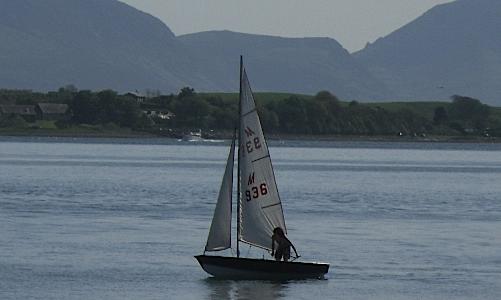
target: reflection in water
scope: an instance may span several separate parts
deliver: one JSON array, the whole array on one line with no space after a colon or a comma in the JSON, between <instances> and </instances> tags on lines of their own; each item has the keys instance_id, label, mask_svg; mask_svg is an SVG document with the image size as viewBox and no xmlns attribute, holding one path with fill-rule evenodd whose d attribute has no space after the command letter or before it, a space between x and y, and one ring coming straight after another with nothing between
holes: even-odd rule
<instances>
[{"instance_id":1,"label":"reflection in water","mask_svg":"<svg viewBox=\"0 0 501 300\"><path fill-rule=\"evenodd\" d=\"M205 285L209 288L210 292L207 299L214 300L238 300L251 299L270 300L283 299L284 297L283 291L286 287L285 283L268 281L243 281L221 280L210 277L204 280Z\"/></svg>"}]
</instances>

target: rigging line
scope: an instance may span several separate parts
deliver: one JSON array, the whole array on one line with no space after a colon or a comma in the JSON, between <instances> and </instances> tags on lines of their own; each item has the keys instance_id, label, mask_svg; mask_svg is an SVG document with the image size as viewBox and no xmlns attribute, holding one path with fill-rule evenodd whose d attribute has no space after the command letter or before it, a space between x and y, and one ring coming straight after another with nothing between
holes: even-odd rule
<instances>
[{"instance_id":1,"label":"rigging line","mask_svg":"<svg viewBox=\"0 0 501 300\"><path fill-rule=\"evenodd\" d=\"M271 248L267 248L267 247L255 244L251 242L246 241L242 239L239 240L239 241L246 244L250 245L254 247L263 249L269 251L271 250Z\"/></svg>"}]
</instances>

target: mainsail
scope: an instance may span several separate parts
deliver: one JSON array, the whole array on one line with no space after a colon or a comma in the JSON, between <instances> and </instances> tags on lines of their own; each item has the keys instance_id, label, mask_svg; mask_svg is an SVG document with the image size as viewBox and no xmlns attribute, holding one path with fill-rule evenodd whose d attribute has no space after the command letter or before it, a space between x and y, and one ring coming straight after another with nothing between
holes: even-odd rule
<instances>
[{"instance_id":1,"label":"mainsail","mask_svg":"<svg viewBox=\"0 0 501 300\"><path fill-rule=\"evenodd\" d=\"M243 68L241 73L240 116L240 137L239 144L240 158L239 162L240 180L240 224L238 240L256 246L267 249L271 249L271 238L274 228L279 227L286 231L282 207L276 184L268 148L264 136L251 89L245 70Z\"/></svg>"},{"instance_id":2,"label":"mainsail","mask_svg":"<svg viewBox=\"0 0 501 300\"><path fill-rule=\"evenodd\" d=\"M233 183L234 156L235 148L235 136L233 138L222 183L220 189L218 199L214 213L205 250L206 251L218 251L227 249L231 247L231 214Z\"/></svg>"}]
</instances>

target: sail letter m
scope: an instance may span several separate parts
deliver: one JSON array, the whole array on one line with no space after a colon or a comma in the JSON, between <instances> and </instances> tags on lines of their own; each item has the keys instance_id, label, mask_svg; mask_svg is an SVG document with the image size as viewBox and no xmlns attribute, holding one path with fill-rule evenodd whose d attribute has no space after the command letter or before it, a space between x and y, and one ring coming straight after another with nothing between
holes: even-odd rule
<instances>
[{"instance_id":1,"label":"sail letter m","mask_svg":"<svg viewBox=\"0 0 501 300\"><path fill-rule=\"evenodd\" d=\"M244 130L246 134L247 137L249 137L255 134L252 130L252 129L247 126Z\"/></svg>"},{"instance_id":2,"label":"sail letter m","mask_svg":"<svg viewBox=\"0 0 501 300\"><path fill-rule=\"evenodd\" d=\"M253 185L255 181L254 171L250 176L249 174L248 182L248 186Z\"/></svg>"}]
</instances>

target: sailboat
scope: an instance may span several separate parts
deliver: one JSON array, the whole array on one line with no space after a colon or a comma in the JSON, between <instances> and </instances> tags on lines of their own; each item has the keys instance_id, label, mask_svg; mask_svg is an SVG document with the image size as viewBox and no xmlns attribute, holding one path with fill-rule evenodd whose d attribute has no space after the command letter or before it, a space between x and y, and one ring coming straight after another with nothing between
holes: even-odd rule
<instances>
[{"instance_id":1,"label":"sailboat","mask_svg":"<svg viewBox=\"0 0 501 300\"><path fill-rule=\"evenodd\" d=\"M278 227L286 232L285 222L282 205L276 183L272 163L247 75L240 57L240 66L239 125L231 144L226 166L204 253L195 257L206 272L217 278L240 279L273 280L302 279L309 278L321 278L328 272L329 264L321 263L290 261L278 261L265 259L245 258L240 256L240 242L266 250L271 250L273 230ZM231 248L231 228L234 160L236 145L238 141L237 180L237 231L236 256L224 256L206 255L207 252L221 251Z\"/></svg>"}]
</instances>

